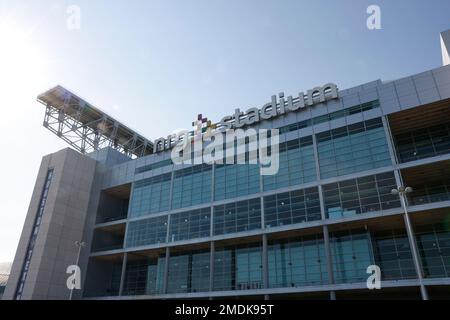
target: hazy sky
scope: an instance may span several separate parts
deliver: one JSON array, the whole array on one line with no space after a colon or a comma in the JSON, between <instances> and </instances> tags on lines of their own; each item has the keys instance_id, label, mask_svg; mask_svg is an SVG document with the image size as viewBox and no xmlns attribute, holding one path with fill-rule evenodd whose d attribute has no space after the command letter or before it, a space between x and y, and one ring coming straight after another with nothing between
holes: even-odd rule
<instances>
[{"instance_id":1,"label":"hazy sky","mask_svg":"<svg viewBox=\"0 0 450 320\"><path fill-rule=\"evenodd\" d=\"M179 128L188 128L199 112L215 121L239 108L259 107L268 101L271 95L283 91L288 95L333 81L342 89L377 79L390 80L441 66L439 32L450 28L450 1L342 1L271 1L253 0L107 1L24 1L0 1L0 99L1 105L0 156L0 261L13 261L16 248L42 156L67 146L64 142L42 127L44 107L35 101L37 95L57 84L61 84L150 139L159 138ZM367 7L376 3L381 9L381 30L370 30L366 27ZM80 30L67 29L67 8L71 5L79 5L81 16Z\"/></svg>"}]
</instances>

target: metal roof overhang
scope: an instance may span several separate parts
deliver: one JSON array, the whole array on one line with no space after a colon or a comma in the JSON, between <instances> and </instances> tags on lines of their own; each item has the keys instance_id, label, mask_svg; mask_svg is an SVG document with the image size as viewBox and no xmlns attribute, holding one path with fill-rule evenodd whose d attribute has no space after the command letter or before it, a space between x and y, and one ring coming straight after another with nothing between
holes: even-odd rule
<instances>
[{"instance_id":1,"label":"metal roof overhang","mask_svg":"<svg viewBox=\"0 0 450 320\"><path fill-rule=\"evenodd\" d=\"M147 155L153 153L153 144L152 142L107 114L90 104L83 99L59 85L41 94L37 98L38 101L46 106L46 113L43 125L64 140L81 153L88 153L106 147L111 147L133 158Z\"/></svg>"}]
</instances>

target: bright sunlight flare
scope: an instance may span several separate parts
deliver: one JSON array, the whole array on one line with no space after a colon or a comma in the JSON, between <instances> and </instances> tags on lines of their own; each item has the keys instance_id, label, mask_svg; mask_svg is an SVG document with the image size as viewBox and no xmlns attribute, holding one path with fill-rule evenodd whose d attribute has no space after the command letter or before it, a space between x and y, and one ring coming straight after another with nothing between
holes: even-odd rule
<instances>
[{"instance_id":1,"label":"bright sunlight flare","mask_svg":"<svg viewBox=\"0 0 450 320\"><path fill-rule=\"evenodd\" d=\"M27 30L11 19L0 19L0 89L2 101L2 110L6 105L8 108L17 107L18 102L23 103L24 93L32 91L38 93L41 89L45 71L42 58L35 45L31 40L31 32Z\"/></svg>"}]
</instances>

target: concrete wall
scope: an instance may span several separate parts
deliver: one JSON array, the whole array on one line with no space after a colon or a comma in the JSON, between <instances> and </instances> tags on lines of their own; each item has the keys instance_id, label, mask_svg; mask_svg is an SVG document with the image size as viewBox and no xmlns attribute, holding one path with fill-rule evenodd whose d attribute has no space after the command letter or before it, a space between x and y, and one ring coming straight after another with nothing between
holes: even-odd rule
<instances>
[{"instance_id":1,"label":"concrete wall","mask_svg":"<svg viewBox=\"0 0 450 320\"><path fill-rule=\"evenodd\" d=\"M70 292L66 285L67 277L66 270L68 266L76 263L78 249L75 245L75 241L82 240L91 191L96 165L96 161L71 149L67 148L46 156L42 160L23 229L7 286L4 294L3 299L14 299L28 244L38 209L44 183L48 169L53 168L54 174L51 183L45 208L42 217L42 221L34 248L30 266L23 292L22 299L68 299Z\"/></svg>"}]
</instances>

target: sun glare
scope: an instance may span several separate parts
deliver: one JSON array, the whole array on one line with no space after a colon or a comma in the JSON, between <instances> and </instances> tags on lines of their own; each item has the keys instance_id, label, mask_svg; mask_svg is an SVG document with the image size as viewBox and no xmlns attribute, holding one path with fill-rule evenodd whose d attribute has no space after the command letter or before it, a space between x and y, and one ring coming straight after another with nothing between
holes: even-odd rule
<instances>
[{"instance_id":1,"label":"sun glare","mask_svg":"<svg viewBox=\"0 0 450 320\"><path fill-rule=\"evenodd\" d=\"M38 92L39 88L42 90L42 84L44 77L44 70L41 56L32 40L31 34L12 20L4 20L0 22L0 97L3 105L10 107L18 102L22 103L28 96L28 92L33 92L34 98Z\"/></svg>"}]
</instances>

